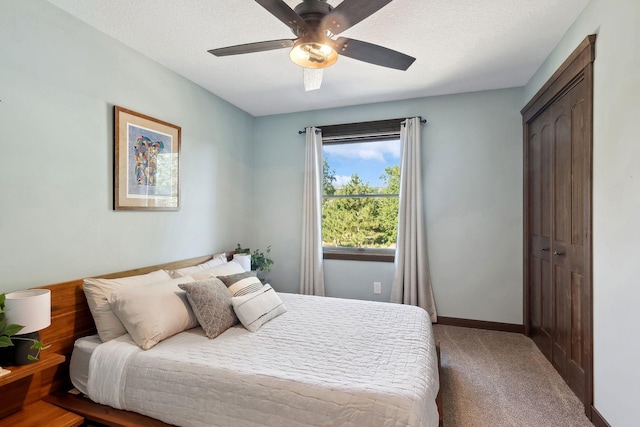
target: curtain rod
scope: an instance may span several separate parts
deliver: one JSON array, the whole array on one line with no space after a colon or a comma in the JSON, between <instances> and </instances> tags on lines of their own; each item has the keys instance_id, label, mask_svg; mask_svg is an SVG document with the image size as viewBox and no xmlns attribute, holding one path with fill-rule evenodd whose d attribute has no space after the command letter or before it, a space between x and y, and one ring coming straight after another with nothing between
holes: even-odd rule
<instances>
[{"instance_id":1,"label":"curtain rod","mask_svg":"<svg viewBox=\"0 0 640 427\"><path fill-rule=\"evenodd\" d=\"M302 130L299 130L298 133L299 135L304 134L306 134L306 129ZM320 129L316 129L315 132L315 134L317 134L321 132L321 130Z\"/></svg>"},{"instance_id":2,"label":"curtain rod","mask_svg":"<svg viewBox=\"0 0 640 427\"><path fill-rule=\"evenodd\" d=\"M422 118L421 116L417 116L420 118L420 123L422 124L426 124L427 122L427 120ZM299 130L298 133L299 135L304 134L306 134L306 129L302 129L304 130ZM316 129L315 133L317 134L321 131L318 129ZM404 126L404 122L402 125Z\"/></svg>"}]
</instances>

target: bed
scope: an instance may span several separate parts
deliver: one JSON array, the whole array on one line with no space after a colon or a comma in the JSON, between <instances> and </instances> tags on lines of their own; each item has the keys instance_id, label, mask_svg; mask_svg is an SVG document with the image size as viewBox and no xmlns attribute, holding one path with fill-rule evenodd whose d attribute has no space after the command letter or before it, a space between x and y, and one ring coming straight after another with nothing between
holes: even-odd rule
<instances>
[{"instance_id":1,"label":"bed","mask_svg":"<svg viewBox=\"0 0 640 427\"><path fill-rule=\"evenodd\" d=\"M278 293L288 311L266 323L256 332L250 332L240 324L230 328L214 339L208 339L201 327L192 328L163 340L150 349L142 350L128 334L104 343L95 337L95 328L77 333L70 370L73 385L92 400L55 393L49 400L85 416L112 425L149 425L145 416L172 425L195 426L226 425L241 426L401 426L431 427L440 424L436 402L438 391L438 357L429 318L421 308L393 304ZM195 265L205 257L164 266ZM101 409L92 411L85 409L92 405ZM128 422L117 421L129 417L136 420ZM151 271L156 266L134 272ZM125 271L115 276L127 276Z\"/></svg>"}]
</instances>

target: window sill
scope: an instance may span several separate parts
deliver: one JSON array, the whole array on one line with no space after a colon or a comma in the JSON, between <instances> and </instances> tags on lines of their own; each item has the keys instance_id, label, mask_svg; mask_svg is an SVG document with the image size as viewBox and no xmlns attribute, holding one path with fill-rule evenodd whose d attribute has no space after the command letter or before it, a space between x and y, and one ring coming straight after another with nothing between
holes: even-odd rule
<instances>
[{"instance_id":1,"label":"window sill","mask_svg":"<svg viewBox=\"0 0 640 427\"><path fill-rule=\"evenodd\" d=\"M323 250L323 259L338 260L366 261L381 262L389 262L393 263L395 259L395 253L379 253L351 250L332 251L328 250Z\"/></svg>"}]
</instances>

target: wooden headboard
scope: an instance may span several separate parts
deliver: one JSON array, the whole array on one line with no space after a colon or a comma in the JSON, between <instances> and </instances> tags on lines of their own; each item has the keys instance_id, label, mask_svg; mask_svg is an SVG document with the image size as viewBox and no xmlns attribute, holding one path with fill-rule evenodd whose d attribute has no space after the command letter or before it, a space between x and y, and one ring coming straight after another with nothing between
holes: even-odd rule
<instances>
[{"instance_id":1,"label":"wooden headboard","mask_svg":"<svg viewBox=\"0 0 640 427\"><path fill-rule=\"evenodd\" d=\"M66 356L66 363L56 373L52 390L59 389L68 385L68 364L73 348L75 340L81 337L97 333L82 287L84 279L78 279L72 281L38 287L51 290L51 299L52 311L51 326L41 331L40 335L45 346L50 345L48 349L44 351L43 355L49 352L61 354ZM192 266L208 261L218 254L213 254L174 262L103 275L93 277L114 278L145 274L160 269L165 269L169 270ZM232 259L234 251L225 253L228 260Z\"/></svg>"}]
</instances>

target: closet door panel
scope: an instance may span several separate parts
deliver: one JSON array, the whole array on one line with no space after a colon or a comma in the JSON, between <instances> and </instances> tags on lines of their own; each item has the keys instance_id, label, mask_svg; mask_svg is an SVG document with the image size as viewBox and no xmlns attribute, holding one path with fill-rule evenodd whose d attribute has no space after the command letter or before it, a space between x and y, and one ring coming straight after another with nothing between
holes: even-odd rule
<instances>
[{"instance_id":1,"label":"closet door panel","mask_svg":"<svg viewBox=\"0 0 640 427\"><path fill-rule=\"evenodd\" d=\"M585 396L587 383L585 369L585 365L588 361L585 355L585 343L584 334L589 332L585 330L584 324L588 310L584 296L586 285L586 281L583 276L576 274L572 274L571 287L572 287L571 306L571 353L568 358L567 369L567 382L577 396Z\"/></svg>"},{"instance_id":2,"label":"closet door panel","mask_svg":"<svg viewBox=\"0 0 640 427\"><path fill-rule=\"evenodd\" d=\"M553 352L552 361L561 375L566 378L567 355L570 351L571 307L570 274L567 259L567 245L570 240L571 230L570 216L571 204L571 119L566 103L568 96L566 96L551 107L554 127L553 156L552 165L553 187L553 213L552 220L553 226L552 255L553 271L555 326L553 340Z\"/></svg>"},{"instance_id":3,"label":"closet door panel","mask_svg":"<svg viewBox=\"0 0 640 427\"><path fill-rule=\"evenodd\" d=\"M590 287L586 285L590 271L590 251L588 243L589 233L590 211L589 200L591 176L588 172L591 162L590 158L591 152L587 127L590 115L587 105L586 99L588 92L583 79L570 93L571 135L571 173L570 216L571 232L568 250L568 259L570 263L571 285L571 349L567 362L567 382L578 396L583 396L587 391L587 375L590 349L587 343L591 340L591 326L590 308L591 295Z\"/></svg>"},{"instance_id":4,"label":"closet door panel","mask_svg":"<svg viewBox=\"0 0 640 427\"><path fill-rule=\"evenodd\" d=\"M552 156L553 139L554 139L551 115L549 112L544 112L541 117L542 126L541 133L541 163L540 167L541 193L541 208L539 214L541 218L541 247L539 252L541 260L542 314L542 328L548 338L548 351L547 358L551 361L551 346L554 329L555 316L554 311L554 292L552 278L552 247L551 243L552 227L552 217L551 206L552 196L551 187L552 177L550 167Z\"/></svg>"},{"instance_id":5,"label":"closet door panel","mask_svg":"<svg viewBox=\"0 0 640 427\"><path fill-rule=\"evenodd\" d=\"M586 175L589 156L585 127L588 112L585 106L585 87L584 80L581 80L550 107L554 118L554 143L552 167L553 182L552 253L554 293L554 310L555 318L552 354L553 364L577 395L583 396L585 392L585 334L590 332L589 310L585 310L585 301L589 301L590 290L584 285L588 271L588 250L585 244L588 230L587 223L590 207L586 203L585 191L589 188L590 176Z\"/></svg>"},{"instance_id":6,"label":"closet door panel","mask_svg":"<svg viewBox=\"0 0 640 427\"><path fill-rule=\"evenodd\" d=\"M571 307L570 290L568 284L567 276L568 270L554 263L554 295L555 333L553 337L552 361L559 373L566 378L566 372L567 354L570 350L570 313Z\"/></svg>"},{"instance_id":7,"label":"closet door panel","mask_svg":"<svg viewBox=\"0 0 640 427\"><path fill-rule=\"evenodd\" d=\"M571 111L572 139L572 150L571 167L572 171L571 188L571 244L575 247L579 247L583 252L586 240L587 221L588 219L584 208L586 204L586 200L585 193L588 189L586 184L590 177L586 175L587 165L585 164L588 160L586 155L585 140L585 120L587 116L586 102L580 97L575 102ZM581 90L582 83L575 90ZM584 260L584 256L579 256L580 260ZM584 269L584 264L579 266Z\"/></svg>"},{"instance_id":8,"label":"closet door panel","mask_svg":"<svg viewBox=\"0 0 640 427\"><path fill-rule=\"evenodd\" d=\"M550 247L551 225L550 173L548 166L551 157L550 150L553 135L549 120L549 114L543 114L530 124L529 147L529 174L528 203L531 211L529 238L530 245L529 272L530 293L531 333L533 339L546 357L551 360L551 352L553 328L553 295L550 278Z\"/></svg>"}]
</instances>

